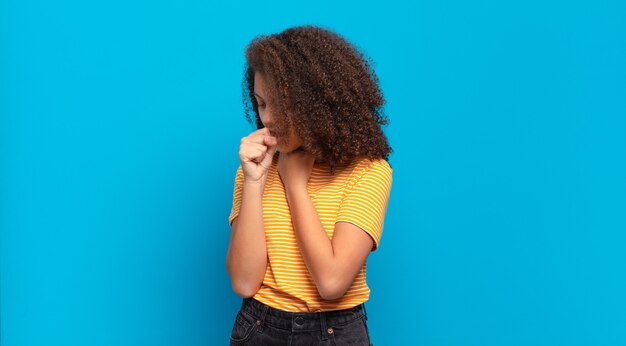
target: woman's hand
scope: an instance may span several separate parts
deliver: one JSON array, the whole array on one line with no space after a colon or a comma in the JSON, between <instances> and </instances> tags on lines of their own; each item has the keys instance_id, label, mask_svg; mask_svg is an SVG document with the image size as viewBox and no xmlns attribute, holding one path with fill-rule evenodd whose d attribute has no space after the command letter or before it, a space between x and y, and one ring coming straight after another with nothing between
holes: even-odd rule
<instances>
[{"instance_id":1,"label":"woman's hand","mask_svg":"<svg viewBox=\"0 0 626 346\"><path fill-rule=\"evenodd\" d=\"M286 190L297 189L306 189L316 157L300 148L288 153L280 153L278 161L278 171Z\"/></svg>"},{"instance_id":2,"label":"woman's hand","mask_svg":"<svg viewBox=\"0 0 626 346\"><path fill-rule=\"evenodd\" d=\"M270 168L275 151L277 141L275 137L271 136L268 129L264 127L251 133L246 137L241 138L239 154L244 176L244 181L256 183L264 183L266 178L268 169Z\"/></svg>"}]
</instances>

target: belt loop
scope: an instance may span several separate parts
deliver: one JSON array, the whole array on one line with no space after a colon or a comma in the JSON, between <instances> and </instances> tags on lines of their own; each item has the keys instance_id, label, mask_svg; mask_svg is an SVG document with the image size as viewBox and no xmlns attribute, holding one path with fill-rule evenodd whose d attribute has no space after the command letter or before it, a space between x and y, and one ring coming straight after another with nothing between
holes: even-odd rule
<instances>
[{"instance_id":1,"label":"belt loop","mask_svg":"<svg viewBox=\"0 0 626 346\"><path fill-rule=\"evenodd\" d=\"M260 333L262 333L265 322L265 319L267 315L267 313L270 307L267 305L263 303L262 304L263 308L262 309L260 319L261 322L259 326L258 331Z\"/></svg>"},{"instance_id":2,"label":"belt loop","mask_svg":"<svg viewBox=\"0 0 626 346\"><path fill-rule=\"evenodd\" d=\"M366 322L367 320L367 314L365 306L365 303L362 303L363 311L365 318Z\"/></svg>"},{"instance_id":3,"label":"belt loop","mask_svg":"<svg viewBox=\"0 0 626 346\"><path fill-rule=\"evenodd\" d=\"M321 330L321 340L324 341L328 339L327 332L326 319L326 315L324 311L320 311L322 312L317 312L319 313Z\"/></svg>"}]
</instances>

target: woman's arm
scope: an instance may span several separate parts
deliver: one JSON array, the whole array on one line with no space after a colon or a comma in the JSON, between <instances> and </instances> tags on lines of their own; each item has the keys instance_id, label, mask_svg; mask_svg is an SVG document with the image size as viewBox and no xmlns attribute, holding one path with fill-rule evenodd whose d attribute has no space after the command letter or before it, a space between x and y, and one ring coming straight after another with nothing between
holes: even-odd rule
<instances>
[{"instance_id":1,"label":"woman's arm","mask_svg":"<svg viewBox=\"0 0 626 346\"><path fill-rule=\"evenodd\" d=\"M373 247L374 242L368 234L358 227L348 222L340 222L336 223L332 241L328 237L313 203L307 192L306 185L297 185L286 189L286 193L297 241L305 263L315 282L321 297L327 300L339 298L349 289Z\"/></svg>"},{"instance_id":2,"label":"woman's arm","mask_svg":"<svg viewBox=\"0 0 626 346\"><path fill-rule=\"evenodd\" d=\"M262 128L241 139L239 155L241 162L241 170L238 171L236 179L231 220L231 235L226 260L226 268L231 280L233 290L242 297L251 297L257 292L262 284L268 262L264 226L262 208L262 198L268 170L272 162L277 139L271 136L267 128Z\"/></svg>"},{"instance_id":3,"label":"woman's arm","mask_svg":"<svg viewBox=\"0 0 626 346\"><path fill-rule=\"evenodd\" d=\"M242 297L251 297L257 292L262 283L267 266L267 252L262 213L262 206L263 182L250 182L244 181L243 185L242 198L239 216L235 218L231 226L231 233L226 262L227 271L230 277L233 290Z\"/></svg>"},{"instance_id":4,"label":"woman's arm","mask_svg":"<svg viewBox=\"0 0 626 346\"><path fill-rule=\"evenodd\" d=\"M374 160L358 173L358 177L346 193L338 212L332 242L328 237L309 194L307 185L315 159L312 155L302 151L295 151L279 157L278 170L284 185L297 241L305 263L318 289L319 294L325 299L335 299L343 296L350 287L366 260L369 253L377 248L381 234L392 182L391 168L386 160Z\"/></svg>"}]
</instances>

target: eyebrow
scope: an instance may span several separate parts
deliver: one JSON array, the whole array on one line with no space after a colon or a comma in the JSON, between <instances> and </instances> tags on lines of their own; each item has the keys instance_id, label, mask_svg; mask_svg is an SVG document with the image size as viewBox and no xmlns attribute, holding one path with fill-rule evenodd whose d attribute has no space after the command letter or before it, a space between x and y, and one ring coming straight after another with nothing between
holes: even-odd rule
<instances>
[{"instance_id":1,"label":"eyebrow","mask_svg":"<svg viewBox=\"0 0 626 346\"><path fill-rule=\"evenodd\" d=\"M262 100L264 100L263 97L262 97L255 92L252 93L257 96Z\"/></svg>"}]
</instances>

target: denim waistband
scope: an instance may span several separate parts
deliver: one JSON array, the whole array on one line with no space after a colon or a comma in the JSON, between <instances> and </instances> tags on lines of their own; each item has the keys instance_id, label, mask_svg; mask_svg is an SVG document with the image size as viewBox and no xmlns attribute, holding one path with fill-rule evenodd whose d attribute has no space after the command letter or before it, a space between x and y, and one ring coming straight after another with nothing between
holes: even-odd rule
<instances>
[{"instance_id":1,"label":"denim waistband","mask_svg":"<svg viewBox=\"0 0 626 346\"><path fill-rule=\"evenodd\" d=\"M243 298L241 308L242 312L247 314L255 319L261 328L266 324L292 332L303 331L309 331L321 330L324 339L329 326L338 325L363 317L367 318L367 314L365 308L365 304L360 304L354 307L347 309L316 312L293 312L277 309L269 306L251 297L247 298Z\"/></svg>"}]
</instances>

